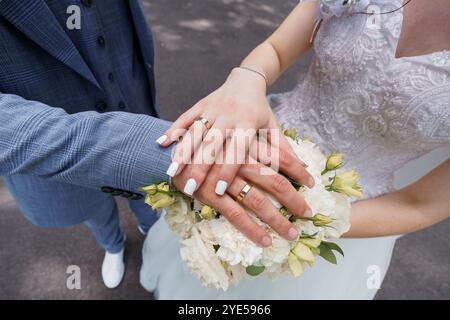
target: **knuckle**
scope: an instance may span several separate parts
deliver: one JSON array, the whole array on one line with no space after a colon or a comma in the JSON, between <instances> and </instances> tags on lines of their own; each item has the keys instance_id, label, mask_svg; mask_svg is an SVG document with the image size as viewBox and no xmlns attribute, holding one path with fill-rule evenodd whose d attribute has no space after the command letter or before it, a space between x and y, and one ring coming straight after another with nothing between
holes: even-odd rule
<instances>
[{"instance_id":1,"label":"knuckle","mask_svg":"<svg viewBox=\"0 0 450 320\"><path fill-rule=\"evenodd\" d=\"M180 123L181 122L184 122L189 120L189 115L186 111L185 113L181 114L178 119Z\"/></svg>"},{"instance_id":2,"label":"knuckle","mask_svg":"<svg viewBox=\"0 0 450 320\"><path fill-rule=\"evenodd\" d=\"M228 104L229 108L234 109L239 109L241 105L240 101L235 99L233 99L228 102Z\"/></svg>"},{"instance_id":3,"label":"knuckle","mask_svg":"<svg viewBox=\"0 0 450 320\"><path fill-rule=\"evenodd\" d=\"M208 100L207 99L203 99L199 101L198 101L196 105L197 108L202 109L206 108L208 104Z\"/></svg>"},{"instance_id":4,"label":"knuckle","mask_svg":"<svg viewBox=\"0 0 450 320\"><path fill-rule=\"evenodd\" d=\"M252 206L254 210L258 211L264 209L268 204L268 199L264 196L261 194L254 194L251 199L251 206Z\"/></svg>"},{"instance_id":5,"label":"knuckle","mask_svg":"<svg viewBox=\"0 0 450 320\"><path fill-rule=\"evenodd\" d=\"M191 178L195 179L197 183L199 183L204 180L203 179L204 175L202 171L194 165L192 165L187 167L188 170L187 175Z\"/></svg>"},{"instance_id":6,"label":"knuckle","mask_svg":"<svg viewBox=\"0 0 450 320\"><path fill-rule=\"evenodd\" d=\"M296 215L302 215L303 213L307 208L307 204L306 202L300 194L296 194L296 198L294 199L293 203L295 203L295 211L292 213L296 213Z\"/></svg>"},{"instance_id":7,"label":"knuckle","mask_svg":"<svg viewBox=\"0 0 450 320\"><path fill-rule=\"evenodd\" d=\"M292 163L292 158L290 154L286 151L282 149L279 149L279 159L281 164L285 166L290 166Z\"/></svg>"},{"instance_id":8,"label":"knuckle","mask_svg":"<svg viewBox=\"0 0 450 320\"><path fill-rule=\"evenodd\" d=\"M290 188L290 184L288 180L282 176L278 174L277 173L274 177L273 175L272 184L272 185L275 191L279 193L284 193L288 192Z\"/></svg>"},{"instance_id":9,"label":"knuckle","mask_svg":"<svg viewBox=\"0 0 450 320\"><path fill-rule=\"evenodd\" d=\"M284 229L283 227L287 221L282 217L279 215L277 215L273 214L268 217L267 222L271 227L277 231L280 231Z\"/></svg>"},{"instance_id":10,"label":"knuckle","mask_svg":"<svg viewBox=\"0 0 450 320\"><path fill-rule=\"evenodd\" d=\"M240 221L243 214L242 210L235 208L233 209L232 209L227 213L227 217L229 221L233 224L237 223Z\"/></svg>"}]
</instances>

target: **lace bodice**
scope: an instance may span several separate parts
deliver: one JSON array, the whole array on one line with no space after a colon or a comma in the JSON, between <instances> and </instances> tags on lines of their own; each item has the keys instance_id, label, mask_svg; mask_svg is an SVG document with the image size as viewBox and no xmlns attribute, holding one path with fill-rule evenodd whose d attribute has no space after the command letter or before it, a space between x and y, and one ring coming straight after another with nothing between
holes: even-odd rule
<instances>
[{"instance_id":1,"label":"lace bodice","mask_svg":"<svg viewBox=\"0 0 450 320\"><path fill-rule=\"evenodd\" d=\"M297 128L301 134L315 140L326 152L341 151L347 155L347 166L359 170L366 196L375 196L391 190L393 173L407 162L443 145L450 144L450 51L444 51L416 57L394 58L402 26L403 11L381 16L379 27L372 24L374 18L362 14L334 17L323 21L314 41L314 57L310 68L305 78L292 92L272 98L275 111L281 123ZM381 7L382 13L401 7L403 0L370 1Z\"/></svg>"}]
</instances>

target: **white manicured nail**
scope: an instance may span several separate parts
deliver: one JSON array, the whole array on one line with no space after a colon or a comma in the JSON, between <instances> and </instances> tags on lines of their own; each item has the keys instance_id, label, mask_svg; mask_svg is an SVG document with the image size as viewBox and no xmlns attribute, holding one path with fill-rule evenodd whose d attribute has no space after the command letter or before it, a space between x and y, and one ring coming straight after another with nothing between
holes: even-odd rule
<instances>
[{"instance_id":1,"label":"white manicured nail","mask_svg":"<svg viewBox=\"0 0 450 320\"><path fill-rule=\"evenodd\" d=\"M176 162L172 162L170 166L169 167L166 172L167 174L168 175L173 178L178 170L179 166L180 165Z\"/></svg>"},{"instance_id":2,"label":"white manicured nail","mask_svg":"<svg viewBox=\"0 0 450 320\"><path fill-rule=\"evenodd\" d=\"M218 195L223 196L228 186L228 183L226 181L220 180L219 180L216 185L215 192Z\"/></svg>"},{"instance_id":3,"label":"white manicured nail","mask_svg":"<svg viewBox=\"0 0 450 320\"><path fill-rule=\"evenodd\" d=\"M197 185L196 181L192 178L188 180L184 188L184 193L190 196L192 196L196 189Z\"/></svg>"},{"instance_id":4,"label":"white manicured nail","mask_svg":"<svg viewBox=\"0 0 450 320\"><path fill-rule=\"evenodd\" d=\"M160 145L164 143L168 138L168 136L167 135L163 135L157 139L156 142Z\"/></svg>"}]
</instances>

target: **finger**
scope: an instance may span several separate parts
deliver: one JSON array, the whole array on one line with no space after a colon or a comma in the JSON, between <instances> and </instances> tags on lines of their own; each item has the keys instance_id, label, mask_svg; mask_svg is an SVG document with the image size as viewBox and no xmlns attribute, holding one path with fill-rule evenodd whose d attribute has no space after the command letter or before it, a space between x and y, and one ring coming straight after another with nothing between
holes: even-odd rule
<instances>
[{"instance_id":1,"label":"finger","mask_svg":"<svg viewBox=\"0 0 450 320\"><path fill-rule=\"evenodd\" d=\"M301 195L286 178L260 163L255 164L247 164L242 166L239 172L239 176L254 184L271 195L285 207L286 207L291 214L298 216L304 216L308 217L312 216L312 212L304 199ZM272 174L260 174L263 172L267 172L266 169L272 170Z\"/></svg>"},{"instance_id":2,"label":"finger","mask_svg":"<svg viewBox=\"0 0 450 320\"><path fill-rule=\"evenodd\" d=\"M213 166L204 183L194 194L194 197L200 201L214 208L219 212L224 215L224 217L249 239L255 243L263 247L271 246L271 238L266 231L253 220L242 206L227 194L223 196L219 196L215 194L214 189L215 177L219 170L217 166ZM180 177L176 177L173 181L176 187L179 188L182 186L182 182L180 186Z\"/></svg>"},{"instance_id":3,"label":"finger","mask_svg":"<svg viewBox=\"0 0 450 320\"><path fill-rule=\"evenodd\" d=\"M181 174L182 175L182 179L186 181L185 187L183 189L185 193L191 196L204 182L209 171L216 161L217 158L222 156L226 131L224 126L218 125L215 124L211 129L207 131L205 136L200 145L194 153L192 163L186 166Z\"/></svg>"},{"instance_id":4,"label":"finger","mask_svg":"<svg viewBox=\"0 0 450 320\"><path fill-rule=\"evenodd\" d=\"M201 104L202 103L198 103L185 112L179 117L176 120L164 134L155 141L162 147L168 147L174 142L178 140L192 125L199 117L202 111Z\"/></svg>"},{"instance_id":5,"label":"finger","mask_svg":"<svg viewBox=\"0 0 450 320\"><path fill-rule=\"evenodd\" d=\"M243 197L242 203L259 217L263 221L273 228L278 233L283 237L290 241L297 239L298 235L298 231L279 211L273 204L268 197L253 186L244 198ZM242 178L237 176L229 187L228 193L236 197L237 197L247 183Z\"/></svg>"},{"instance_id":6,"label":"finger","mask_svg":"<svg viewBox=\"0 0 450 320\"><path fill-rule=\"evenodd\" d=\"M295 153L280 129L271 129L268 136L270 144L270 146L264 145L268 143L261 139L258 139L258 161L263 155L260 150L265 150L270 149L270 166L276 171L281 171L290 178L295 181L310 188L314 187L314 179L305 168L305 164ZM265 163L268 161L261 158L261 163Z\"/></svg>"},{"instance_id":7,"label":"finger","mask_svg":"<svg viewBox=\"0 0 450 320\"><path fill-rule=\"evenodd\" d=\"M268 142L272 144L273 146L282 148L283 149L289 152L296 157L301 164L305 167L308 167L308 164L296 154L290 143L288 142L287 138L277 122L276 122L275 118L272 118L269 124L270 130L268 136Z\"/></svg>"},{"instance_id":8,"label":"finger","mask_svg":"<svg viewBox=\"0 0 450 320\"><path fill-rule=\"evenodd\" d=\"M172 162L168 169L166 173L172 178L181 173L186 165L190 163L193 155L196 150L203 140L203 136L206 129L204 125L201 121L195 121L189 129L187 133L183 136L181 141L179 141L175 148L174 153L172 158Z\"/></svg>"},{"instance_id":9,"label":"finger","mask_svg":"<svg viewBox=\"0 0 450 320\"><path fill-rule=\"evenodd\" d=\"M224 215L227 220L232 224L249 239L255 243L263 247L269 247L272 243L271 238L266 231L255 222L249 215L241 205L234 200L228 195L223 195L225 196L218 197L211 201L210 200L210 205L217 209L220 213Z\"/></svg>"},{"instance_id":10,"label":"finger","mask_svg":"<svg viewBox=\"0 0 450 320\"><path fill-rule=\"evenodd\" d=\"M234 179L239 171L241 165L248 161L248 154L250 146L255 139L256 134L256 130L248 128L244 130L242 126L235 129L231 138L226 144L226 152L223 164L219 165L219 171L215 189L216 194L223 195L226 191L228 187Z\"/></svg>"}]
</instances>

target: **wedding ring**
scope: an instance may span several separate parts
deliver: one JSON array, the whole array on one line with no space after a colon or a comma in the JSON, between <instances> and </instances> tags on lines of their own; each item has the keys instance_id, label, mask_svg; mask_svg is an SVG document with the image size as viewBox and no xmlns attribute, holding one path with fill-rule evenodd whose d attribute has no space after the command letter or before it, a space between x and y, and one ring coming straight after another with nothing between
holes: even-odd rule
<instances>
[{"instance_id":1,"label":"wedding ring","mask_svg":"<svg viewBox=\"0 0 450 320\"><path fill-rule=\"evenodd\" d=\"M205 118L203 118L203 117L199 119L206 128L207 130L208 128L208 130L212 128L212 126L210 122Z\"/></svg>"},{"instance_id":2,"label":"wedding ring","mask_svg":"<svg viewBox=\"0 0 450 320\"><path fill-rule=\"evenodd\" d=\"M246 184L242 189L236 198L236 199L238 202L242 202L249 192L251 190L252 186L248 184Z\"/></svg>"}]
</instances>

